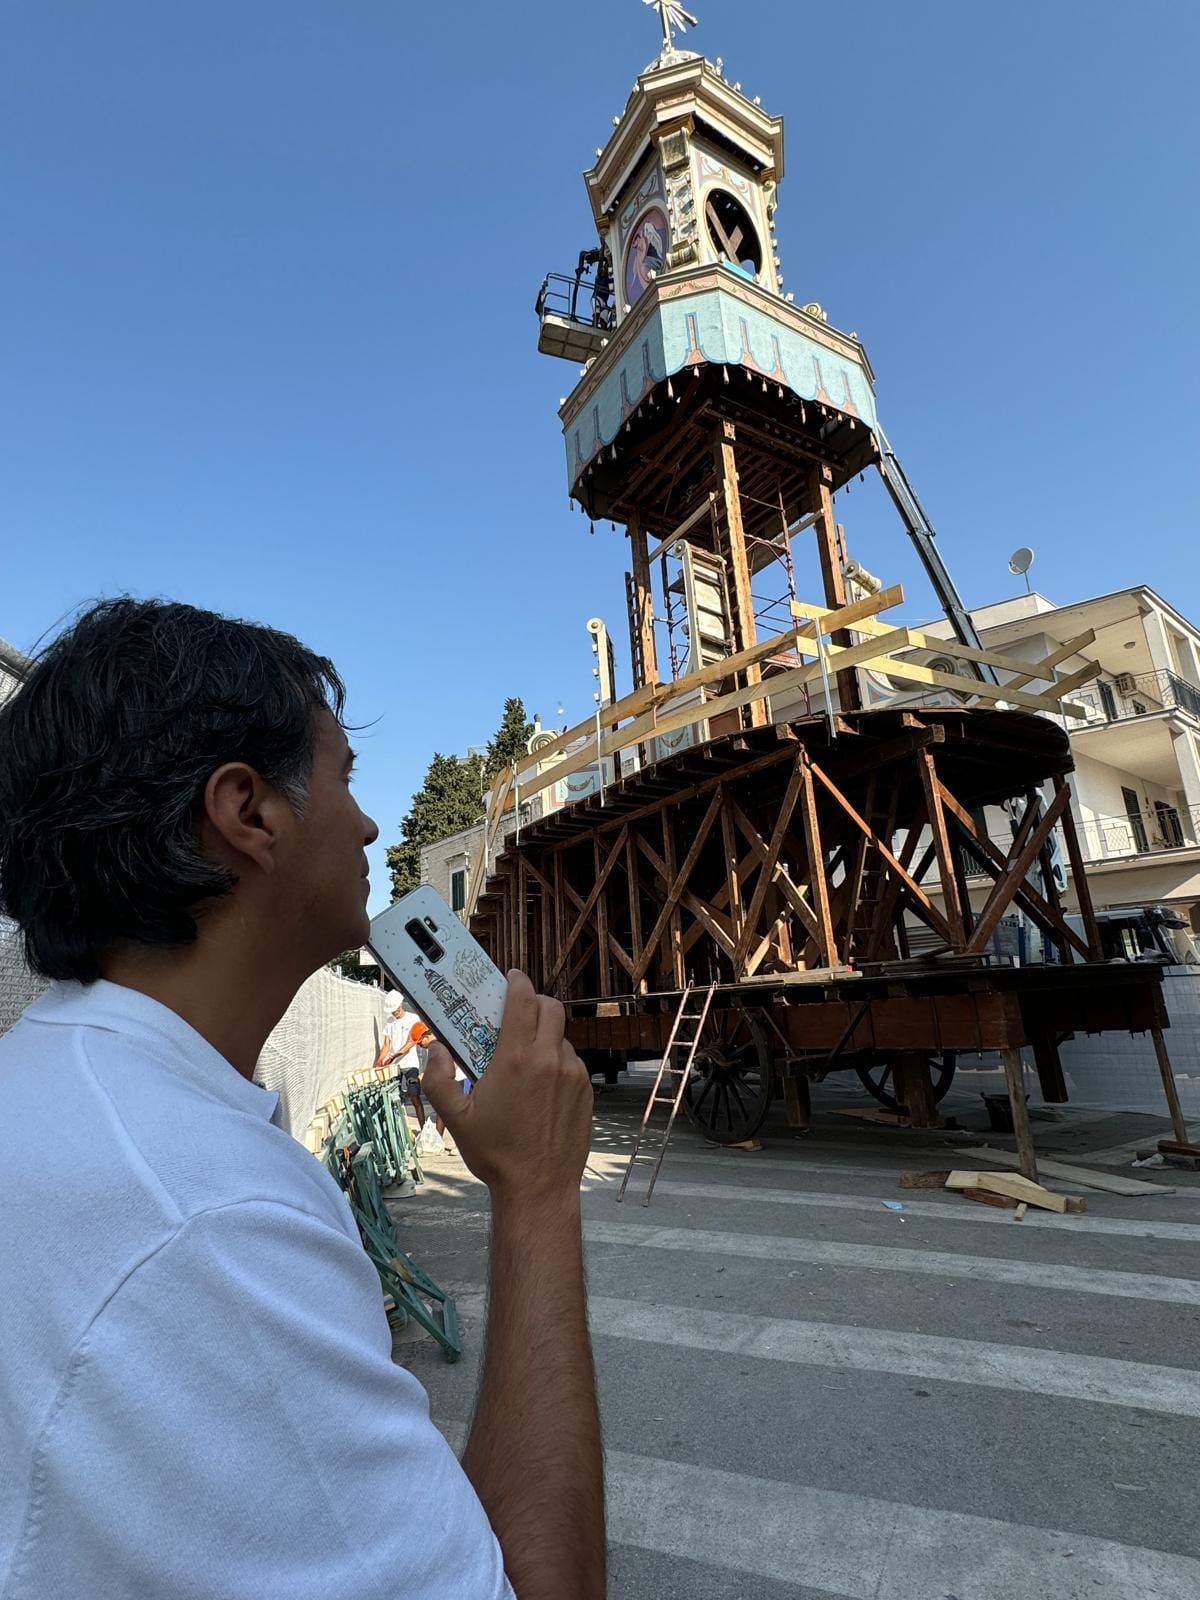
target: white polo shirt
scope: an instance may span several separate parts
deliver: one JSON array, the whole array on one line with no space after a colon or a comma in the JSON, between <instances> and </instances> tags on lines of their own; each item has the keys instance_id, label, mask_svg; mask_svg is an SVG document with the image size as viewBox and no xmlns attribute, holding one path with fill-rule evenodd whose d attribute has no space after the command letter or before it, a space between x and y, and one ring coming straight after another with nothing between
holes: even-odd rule
<instances>
[{"instance_id":1,"label":"white polo shirt","mask_svg":"<svg viewBox=\"0 0 1200 1600\"><path fill-rule=\"evenodd\" d=\"M5 1221L0 1231L0 1600L307 1600L342 1594L369 1600L512 1600L498 1545L472 1487L428 1415L427 1397L415 1378L394 1364L379 1280L361 1246L344 1196L314 1157L271 1121L278 1098L247 1081L176 1014L140 994L102 981L90 987L56 983L0 1041L0 1169Z\"/></svg>"}]
</instances>

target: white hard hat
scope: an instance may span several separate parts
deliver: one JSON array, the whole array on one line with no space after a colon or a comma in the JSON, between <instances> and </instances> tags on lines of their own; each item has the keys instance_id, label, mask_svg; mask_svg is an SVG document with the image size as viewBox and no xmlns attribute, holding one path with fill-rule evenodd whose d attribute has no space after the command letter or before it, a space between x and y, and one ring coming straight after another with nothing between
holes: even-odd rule
<instances>
[{"instance_id":1,"label":"white hard hat","mask_svg":"<svg viewBox=\"0 0 1200 1600\"><path fill-rule=\"evenodd\" d=\"M390 1012L397 1010L404 1006L404 996L398 990L390 989L384 993L384 1000L385 1008Z\"/></svg>"}]
</instances>

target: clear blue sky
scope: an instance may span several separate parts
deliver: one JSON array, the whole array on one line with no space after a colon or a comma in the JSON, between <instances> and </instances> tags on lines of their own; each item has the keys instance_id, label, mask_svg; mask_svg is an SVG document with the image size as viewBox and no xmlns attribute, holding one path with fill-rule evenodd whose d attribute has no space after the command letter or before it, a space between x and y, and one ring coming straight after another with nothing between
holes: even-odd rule
<instances>
[{"instance_id":1,"label":"clear blue sky","mask_svg":"<svg viewBox=\"0 0 1200 1600\"><path fill-rule=\"evenodd\" d=\"M533 301L542 276L594 241L581 175L657 45L657 18L635 0L548 6L293 0L7 0L0 15L0 634L27 649L86 598L119 590L170 595L285 626L337 660L363 722L360 797L382 825L374 904L385 901L382 858L431 753L486 740L509 692L550 721L559 698L574 721L591 709L586 617L604 614L622 646L624 539L568 510L556 408L576 369L537 354ZM1061 601L1145 581L1195 618L1200 611L1197 529L1197 16L1193 0L1046 0L982 6L948 0L824 7L798 0L695 0L703 26L688 39L787 121L790 169L781 191L780 250L789 287L863 338L876 369L881 417L943 537L943 551L971 604L1013 592L1004 561L1016 544L1035 545L1037 586ZM855 555L884 578L909 584L909 619L936 610L881 492L858 488L838 505ZM797 549L801 589L818 597L816 569Z\"/></svg>"}]
</instances>

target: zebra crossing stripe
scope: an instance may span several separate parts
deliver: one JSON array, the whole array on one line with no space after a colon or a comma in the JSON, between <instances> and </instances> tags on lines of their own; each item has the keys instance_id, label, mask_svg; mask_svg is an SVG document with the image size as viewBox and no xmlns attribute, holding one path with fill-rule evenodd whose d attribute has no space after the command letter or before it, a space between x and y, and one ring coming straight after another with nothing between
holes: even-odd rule
<instances>
[{"instance_id":1,"label":"zebra crossing stripe","mask_svg":"<svg viewBox=\"0 0 1200 1600\"><path fill-rule=\"evenodd\" d=\"M1008 1284L1021 1287L1200 1306L1200 1281L1150 1274L1001 1259L939 1251L701 1230L657 1227L648 1224L586 1218L584 1236L589 1244L666 1250L828 1266L907 1273Z\"/></svg>"}]
</instances>

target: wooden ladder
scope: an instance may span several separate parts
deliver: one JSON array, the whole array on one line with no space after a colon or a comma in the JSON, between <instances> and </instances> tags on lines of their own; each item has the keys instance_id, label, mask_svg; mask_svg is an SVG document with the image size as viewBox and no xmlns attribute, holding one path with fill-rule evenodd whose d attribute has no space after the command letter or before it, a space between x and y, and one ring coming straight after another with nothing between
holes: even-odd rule
<instances>
[{"instance_id":1,"label":"wooden ladder","mask_svg":"<svg viewBox=\"0 0 1200 1600\"><path fill-rule=\"evenodd\" d=\"M641 1126L617 1198L618 1202L623 1200L630 1177L640 1156L654 1163L642 1204L648 1206L658 1177L674 1125L693 1067L697 1051L709 1014L717 986L715 980L705 991L698 1011L688 1008L697 998L694 984L690 982L683 994L646 1108ZM655 1107L660 1105L671 1108L658 1148L641 1153ZM691 1037L680 1037L685 1022L695 1024ZM665 1094L660 1091L666 1078L673 1081L673 1091ZM687 1051L681 1065L675 1064L675 1053Z\"/></svg>"}]
</instances>

